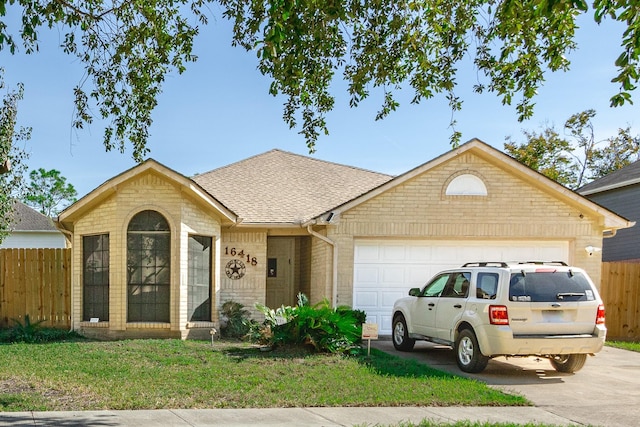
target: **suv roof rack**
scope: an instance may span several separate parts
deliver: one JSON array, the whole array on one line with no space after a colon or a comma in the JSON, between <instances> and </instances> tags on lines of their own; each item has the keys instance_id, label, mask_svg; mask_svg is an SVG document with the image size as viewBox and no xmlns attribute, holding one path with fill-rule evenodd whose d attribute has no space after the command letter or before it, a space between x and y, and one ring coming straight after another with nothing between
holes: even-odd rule
<instances>
[{"instance_id":1,"label":"suv roof rack","mask_svg":"<svg viewBox=\"0 0 640 427\"><path fill-rule=\"evenodd\" d=\"M504 268L508 267L508 264L504 262L500 261L500 262L489 261L487 262L472 262L466 263L461 267L480 267L495 266Z\"/></svg>"},{"instance_id":2,"label":"suv roof rack","mask_svg":"<svg viewBox=\"0 0 640 427\"><path fill-rule=\"evenodd\" d=\"M524 261L522 262L518 262L518 264L525 264L544 265L551 265L568 266L568 264L563 261Z\"/></svg>"},{"instance_id":3,"label":"suv roof rack","mask_svg":"<svg viewBox=\"0 0 640 427\"><path fill-rule=\"evenodd\" d=\"M495 267L508 268L509 266L514 264L519 265L529 264L536 265L548 265L565 266L569 265L563 261L520 261L516 262L514 261L509 263L501 261L487 261L485 262L472 262L466 263L461 267Z\"/></svg>"}]
</instances>

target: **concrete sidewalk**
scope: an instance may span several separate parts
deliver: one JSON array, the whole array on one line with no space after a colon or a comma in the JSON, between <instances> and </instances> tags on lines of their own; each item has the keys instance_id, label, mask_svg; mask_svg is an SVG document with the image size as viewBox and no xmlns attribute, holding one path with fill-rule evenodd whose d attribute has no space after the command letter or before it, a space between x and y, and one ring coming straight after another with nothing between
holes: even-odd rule
<instances>
[{"instance_id":1,"label":"concrete sidewalk","mask_svg":"<svg viewBox=\"0 0 640 427\"><path fill-rule=\"evenodd\" d=\"M95 411L43 412L30 412L0 413L0 426L129 426L144 427L157 426L194 427L217 426L347 426L359 425L364 426L387 426L409 421L417 424L424 419L446 424L464 420L501 423L509 422L522 424L531 423L542 423L552 425L580 425L536 407L377 407L371 408L353 407L315 408L220 409L182 410Z\"/></svg>"}]
</instances>

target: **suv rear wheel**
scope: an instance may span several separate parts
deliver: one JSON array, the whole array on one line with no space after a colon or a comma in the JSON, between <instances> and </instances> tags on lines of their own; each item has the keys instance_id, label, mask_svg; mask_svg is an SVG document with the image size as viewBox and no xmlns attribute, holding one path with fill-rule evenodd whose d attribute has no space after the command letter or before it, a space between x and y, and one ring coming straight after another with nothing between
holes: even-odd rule
<instances>
[{"instance_id":1,"label":"suv rear wheel","mask_svg":"<svg viewBox=\"0 0 640 427\"><path fill-rule=\"evenodd\" d=\"M411 339L408 335L408 331L405 319L402 314L399 314L395 316L394 315L392 331L393 337L393 343L396 350L403 351L411 351L415 344L415 339Z\"/></svg>"},{"instance_id":2,"label":"suv rear wheel","mask_svg":"<svg viewBox=\"0 0 640 427\"><path fill-rule=\"evenodd\" d=\"M458 366L462 371L470 373L479 373L485 369L489 361L489 357L483 355L480 350L475 333L469 329L463 329L460 332L455 342L454 349Z\"/></svg>"},{"instance_id":3,"label":"suv rear wheel","mask_svg":"<svg viewBox=\"0 0 640 427\"><path fill-rule=\"evenodd\" d=\"M554 369L559 372L568 373L572 373L577 371L581 369L584 365L586 361L587 355L585 354L571 354L567 355L556 355L550 358L550 361Z\"/></svg>"}]
</instances>

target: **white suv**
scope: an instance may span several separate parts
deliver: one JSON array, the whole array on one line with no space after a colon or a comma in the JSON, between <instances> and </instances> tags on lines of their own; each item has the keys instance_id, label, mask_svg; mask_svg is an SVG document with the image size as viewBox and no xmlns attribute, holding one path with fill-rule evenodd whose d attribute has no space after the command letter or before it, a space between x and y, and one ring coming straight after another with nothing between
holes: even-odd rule
<instances>
[{"instance_id":1,"label":"white suv","mask_svg":"<svg viewBox=\"0 0 640 427\"><path fill-rule=\"evenodd\" d=\"M462 268L441 271L422 288L412 288L408 296L396 301L393 308L392 338L395 349L403 351L412 351L416 340L425 340L452 346L460 370L471 373L482 372L490 358L498 356L536 356L549 358L553 367L559 372L574 372L583 367L588 354L592 355L602 349L606 335L604 306L592 281L584 271L561 262L542 263L538 262L516 263L477 262L465 264Z\"/></svg>"}]
</instances>

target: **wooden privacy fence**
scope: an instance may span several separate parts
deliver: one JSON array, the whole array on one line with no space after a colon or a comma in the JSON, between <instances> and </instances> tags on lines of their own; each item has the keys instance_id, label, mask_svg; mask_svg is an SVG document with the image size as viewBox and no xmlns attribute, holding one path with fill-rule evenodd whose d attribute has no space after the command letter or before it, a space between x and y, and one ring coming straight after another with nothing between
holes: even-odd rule
<instances>
[{"instance_id":1,"label":"wooden privacy fence","mask_svg":"<svg viewBox=\"0 0 640 427\"><path fill-rule=\"evenodd\" d=\"M14 326L13 318L24 322L25 315L29 315L30 321L34 322L42 320L42 325L59 328L70 328L71 300L70 296L71 282L71 249L0 249L0 327Z\"/></svg>"},{"instance_id":2,"label":"wooden privacy fence","mask_svg":"<svg viewBox=\"0 0 640 427\"><path fill-rule=\"evenodd\" d=\"M606 314L607 339L633 340L640 340L640 263L616 262L603 262L602 267L602 275L600 293L605 304Z\"/></svg>"}]
</instances>

